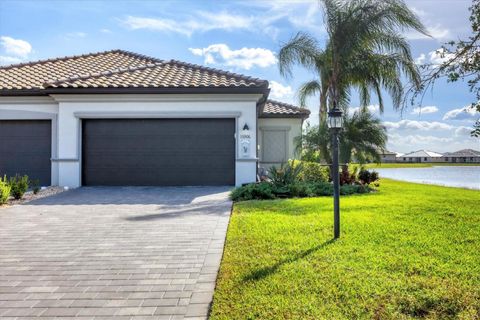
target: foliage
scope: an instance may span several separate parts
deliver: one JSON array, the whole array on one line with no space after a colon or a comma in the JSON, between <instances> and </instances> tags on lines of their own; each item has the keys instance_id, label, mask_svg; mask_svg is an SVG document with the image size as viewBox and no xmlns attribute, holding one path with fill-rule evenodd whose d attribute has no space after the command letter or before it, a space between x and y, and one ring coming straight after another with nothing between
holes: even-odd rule
<instances>
[{"instance_id":1,"label":"foliage","mask_svg":"<svg viewBox=\"0 0 480 320\"><path fill-rule=\"evenodd\" d=\"M37 193L41 190L40 185L40 181L37 179L33 180L31 180L29 181L30 187L32 190L34 194L39 194Z\"/></svg>"},{"instance_id":2,"label":"foliage","mask_svg":"<svg viewBox=\"0 0 480 320\"><path fill-rule=\"evenodd\" d=\"M322 165L318 163L314 162L304 161L292 160L288 162L294 167L301 166L301 169L298 175L298 180L305 182L325 182L329 181L330 174L330 170L328 166Z\"/></svg>"},{"instance_id":3,"label":"foliage","mask_svg":"<svg viewBox=\"0 0 480 320\"><path fill-rule=\"evenodd\" d=\"M317 79L309 81L302 85L299 91L300 102L303 107L307 97L318 94L320 99L319 124L325 123L327 110L332 107L334 100L345 108L350 103L351 89L356 89L360 96L361 106L365 107L369 104L372 91L377 96L382 113L384 108L382 89L388 92L396 109L400 107L403 94L402 77L418 86L420 80L419 71L413 60L408 42L402 35L403 30L413 29L427 35L426 30L415 14L400 0L379 1L375 0L353 0L349 1L323 0L325 21L328 36L325 47L321 49L317 40L307 33L300 32L283 45L279 53L279 62L280 74L291 77L293 65L300 65L317 74Z\"/></svg>"},{"instance_id":4,"label":"foliage","mask_svg":"<svg viewBox=\"0 0 480 320\"><path fill-rule=\"evenodd\" d=\"M333 185L328 182L308 182L298 181L293 183L285 185L277 186L267 182L262 182L254 184L250 184L236 188L232 191L230 196L233 201L260 200L267 200L277 198L299 198L306 197L329 196L333 196ZM372 187L357 184L349 185L345 184L340 187L340 194L345 195L368 193L374 191Z\"/></svg>"},{"instance_id":5,"label":"foliage","mask_svg":"<svg viewBox=\"0 0 480 320\"><path fill-rule=\"evenodd\" d=\"M17 174L13 177L10 178L9 183L9 184L11 188L11 194L14 198L15 199L21 199L25 193L28 189L29 185L29 180L27 175L21 176Z\"/></svg>"},{"instance_id":6,"label":"foliage","mask_svg":"<svg viewBox=\"0 0 480 320\"><path fill-rule=\"evenodd\" d=\"M446 78L448 82L455 82L459 80L466 80L469 86L470 90L476 97L476 102L472 103L470 107L480 112L480 10L480 0L473 0L470 9L470 21L472 33L467 39L455 41L451 41L442 46L436 53L444 61L439 64L427 63L422 66L423 74L421 83L419 87L415 87L408 90L411 95L410 102L415 105L417 98L420 98L420 105L424 94L429 88L433 88L436 81L441 78ZM475 124L471 135L475 137L480 137L480 119L478 119Z\"/></svg>"},{"instance_id":7,"label":"foliage","mask_svg":"<svg viewBox=\"0 0 480 320\"><path fill-rule=\"evenodd\" d=\"M340 185L351 184L355 183L357 180L357 168L355 167L353 171L350 171L348 166L346 165L342 166L339 176L340 184Z\"/></svg>"},{"instance_id":8,"label":"foliage","mask_svg":"<svg viewBox=\"0 0 480 320\"><path fill-rule=\"evenodd\" d=\"M10 195L11 191L11 187L9 184L6 176L4 176L3 179L0 177L0 205L5 204L7 201Z\"/></svg>"},{"instance_id":9,"label":"foliage","mask_svg":"<svg viewBox=\"0 0 480 320\"><path fill-rule=\"evenodd\" d=\"M289 161L289 162L282 164L280 168L277 168L273 166L270 168L268 177L269 177L272 184L277 187L281 187L292 184L299 181L299 175L303 168L303 166L301 163L295 164L295 161Z\"/></svg>"},{"instance_id":10,"label":"foliage","mask_svg":"<svg viewBox=\"0 0 480 320\"><path fill-rule=\"evenodd\" d=\"M360 112L356 111L351 115L347 113L344 116L344 128L341 132L339 137L340 145L340 162L344 164L352 162L354 157L359 163L365 163L370 160L379 162L380 158L378 150L382 150L386 148L387 137L386 130L379 119L367 110ZM317 152L322 160L328 163L332 163L331 150L330 145L332 140L331 133L326 124L311 127L307 126L300 140L302 149L308 152L313 153Z\"/></svg>"},{"instance_id":11,"label":"foliage","mask_svg":"<svg viewBox=\"0 0 480 320\"><path fill-rule=\"evenodd\" d=\"M231 192L230 197L234 201L254 200L269 199L273 199L276 197L273 193L273 188L274 188L272 184L267 182L259 182L261 183L249 184L236 188Z\"/></svg>"},{"instance_id":12,"label":"foliage","mask_svg":"<svg viewBox=\"0 0 480 320\"><path fill-rule=\"evenodd\" d=\"M478 319L480 300L480 233L479 191L401 182L382 179L382 187L373 195L346 196L341 199L341 238L332 242L333 204L330 197L241 202L235 203L229 225L223 258L217 280L211 315L211 320L230 319Z\"/></svg>"},{"instance_id":13,"label":"foliage","mask_svg":"<svg viewBox=\"0 0 480 320\"><path fill-rule=\"evenodd\" d=\"M378 172L374 171L370 171L363 169L359 171L358 178L363 184L364 184L368 185L374 182L376 182L379 178Z\"/></svg>"}]
</instances>

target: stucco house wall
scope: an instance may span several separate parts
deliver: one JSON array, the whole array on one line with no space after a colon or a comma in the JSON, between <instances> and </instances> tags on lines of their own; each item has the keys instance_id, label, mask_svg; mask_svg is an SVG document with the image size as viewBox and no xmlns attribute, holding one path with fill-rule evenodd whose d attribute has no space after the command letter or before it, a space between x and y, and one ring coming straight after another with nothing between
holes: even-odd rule
<instances>
[{"instance_id":1,"label":"stucco house wall","mask_svg":"<svg viewBox=\"0 0 480 320\"><path fill-rule=\"evenodd\" d=\"M272 118L266 119L260 118L258 121L258 138L259 160L259 167L267 169L273 166L280 166L284 162L289 160L298 158L296 150L296 138L301 137L303 120L299 118ZM285 157L274 162L265 160L265 136L267 131L275 131L279 134L285 134L286 140Z\"/></svg>"},{"instance_id":2,"label":"stucco house wall","mask_svg":"<svg viewBox=\"0 0 480 320\"><path fill-rule=\"evenodd\" d=\"M239 136L239 127L246 123L252 128L257 127L257 103L261 96L257 94L227 95L184 94L178 95L112 95L53 95L49 97L0 97L0 120L17 119L52 119L52 185L75 187L81 186L81 120L85 118L236 118L236 136ZM257 143L256 131L252 130L251 145L249 154L240 154L238 139L236 144L235 181L236 186L243 184L256 181L256 172L257 160L255 147Z\"/></svg>"}]
</instances>

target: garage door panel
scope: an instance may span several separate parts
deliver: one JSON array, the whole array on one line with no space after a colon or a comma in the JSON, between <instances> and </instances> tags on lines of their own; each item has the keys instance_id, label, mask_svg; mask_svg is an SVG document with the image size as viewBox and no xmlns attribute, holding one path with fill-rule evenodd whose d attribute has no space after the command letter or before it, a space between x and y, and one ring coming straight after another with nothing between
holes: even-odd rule
<instances>
[{"instance_id":1,"label":"garage door panel","mask_svg":"<svg viewBox=\"0 0 480 320\"><path fill-rule=\"evenodd\" d=\"M16 174L27 175L32 179L38 179L42 185L51 185L51 120L0 120L0 175L14 176Z\"/></svg>"},{"instance_id":2,"label":"garage door panel","mask_svg":"<svg viewBox=\"0 0 480 320\"><path fill-rule=\"evenodd\" d=\"M83 185L233 185L235 181L235 119L89 119L83 121Z\"/></svg>"}]
</instances>

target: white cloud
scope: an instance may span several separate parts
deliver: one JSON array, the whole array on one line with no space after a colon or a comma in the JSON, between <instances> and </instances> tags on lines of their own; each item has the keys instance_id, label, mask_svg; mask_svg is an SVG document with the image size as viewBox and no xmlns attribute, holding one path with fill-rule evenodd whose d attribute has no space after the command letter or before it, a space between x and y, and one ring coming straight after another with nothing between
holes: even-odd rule
<instances>
[{"instance_id":1,"label":"white cloud","mask_svg":"<svg viewBox=\"0 0 480 320\"><path fill-rule=\"evenodd\" d=\"M11 37L5 36L1 36L0 39L0 44L3 48L6 53L10 55L12 55L19 58L27 58L27 57L32 51L32 46L27 41L19 39L15 39Z\"/></svg>"},{"instance_id":2,"label":"white cloud","mask_svg":"<svg viewBox=\"0 0 480 320\"><path fill-rule=\"evenodd\" d=\"M166 18L153 18L133 16L127 16L122 22L126 27L133 30L144 29L154 31L176 33L188 36L190 37L193 33L200 32L200 33L220 29L230 31L237 29L250 29L256 26L253 17L239 15L235 15L225 12L219 12L215 13L202 11L198 11L192 16L182 19L175 20Z\"/></svg>"},{"instance_id":3,"label":"white cloud","mask_svg":"<svg viewBox=\"0 0 480 320\"><path fill-rule=\"evenodd\" d=\"M366 107L369 112L371 113L375 113L379 112L379 105L370 105ZM352 114L355 112L356 112L360 111L360 107L354 107L356 108L351 108L349 109L349 113Z\"/></svg>"},{"instance_id":4,"label":"white cloud","mask_svg":"<svg viewBox=\"0 0 480 320\"><path fill-rule=\"evenodd\" d=\"M204 64L216 64L250 70L253 67L259 67L264 68L276 64L277 60L274 53L268 49L260 48L246 48L246 47L236 50L232 50L225 44L213 44L205 48L189 48L193 55L204 56Z\"/></svg>"},{"instance_id":5,"label":"white cloud","mask_svg":"<svg viewBox=\"0 0 480 320\"><path fill-rule=\"evenodd\" d=\"M438 122L434 121L431 122L427 121L422 121L410 120L405 119L397 122L383 122L384 126L388 129L397 130L420 130L424 131L437 130L450 130L454 128L454 127L445 123Z\"/></svg>"},{"instance_id":6,"label":"white cloud","mask_svg":"<svg viewBox=\"0 0 480 320\"><path fill-rule=\"evenodd\" d=\"M455 136L470 136L470 134L473 129L474 128L463 126L459 126L455 131Z\"/></svg>"},{"instance_id":7,"label":"white cloud","mask_svg":"<svg viewBox=\"0 0 480 320\"><path fill-rule=\"evenodd\" d=\"M102 33L105 33L108 34L113 32L111 30L106 28L104 28L100 29L101 34Z\"/></svg>"},{"instance_id":8,"label":"white cloud","mask_svg":"<svg viewBox=\"0 0 480 320\"><path fill-rule=\"evenodd\" d=\"M445 52L445 49L441 48L440 49L431 51L427 54L421 53L420 56L415 59L415 63L420 65L423 64L430 64L434 67L440 65L454 57L454 54Z\"/></svg>"},{"instance_id":9,"label":"white cloud","mask_svg":"<svg viewBox=\"0 0 480 320\"><path fill-rule=\"evenodd\" d=\"M468 106L461 108L457 109L453 109L445 113L444 117L443 115L443 120L466 120L475 119L475 118L480 116L480 113L475 110L474 108L470 108L470 106Z\"/></svg>"},{"instance_id":10,"label":"white cloud","mask_svg":"<svg viewBox=\"0 0 480 320\"><path fill-rule=\"evenodd\" d=\"M440 110L435 106L424 106L422 107L417 107L412 110L411 114L419 114L417 115L424 114L429 114L438 112Z\"/></svg>"},{"instance_id":11,"label":"white cloud","mask_svg":"<svg viewBox=\"0 0 480 320\"><path fill-rule=\"evenodd\" d=\"M441 26L442 25L436 24L438 25L431 26L427 26L427 31L432 38L429 37L423 34L416 31L410 31L406 33L406 38L410 40L420 40L429 39L444 40L449 39L453 36L452 35L450 30Z\"/></svg>"},{"instance_id":12,"label":"white cloud","mask_svg":"<svg viewBox=\"0 0 480 320\"><path fill-rule=\"evenodd\" d=\"M415 59L415 63L419 65L421 65L425 63L426 59L426 55L423 53L421 53L420 56Z\"/></svg>"},{"instance_id":13,"label":"white cloud","mask_svg":"<svg viewBox=\"0 0 480 320\"><path fill-rule=\"evenodd\" d=\"M293 95L293 91L291 86L285 86L278 82L274 81L270 81L270 87L271 91L270 92L270 96L274 99L280 99L291 98Z\"/></svg>"},{"instance_id":14,"label":"white cloud","mask_svg":"<svg viewBox=\"0 0 480 320\"><path fill-rule=\"evenodd\" d=\"M22 59L14 57L6 56L0 56L0 65L7 65L20 63L22 60Z\"/></svg>"}]
</instances>

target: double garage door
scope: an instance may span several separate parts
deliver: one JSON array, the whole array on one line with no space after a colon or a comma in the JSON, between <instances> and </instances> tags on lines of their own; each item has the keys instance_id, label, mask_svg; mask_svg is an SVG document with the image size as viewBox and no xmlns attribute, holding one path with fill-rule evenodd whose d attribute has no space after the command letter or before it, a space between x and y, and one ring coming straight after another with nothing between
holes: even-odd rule
<instances>
[{"instance_id":1,"label":"double garage door","mask_svg":"<svg viewBox=\"0 0 480 320\"><path fill-rule=\"evenodd\" d=\"M82 124L82 184L89 186L175 186L198 185L235 185L235 119L83 119ZM9 175L26 174L33 178L41 180L42 185L49 185L51 172L51 121L7 121L1 120L0 125L0 173Z\"/></svg>"}]
</instances>

